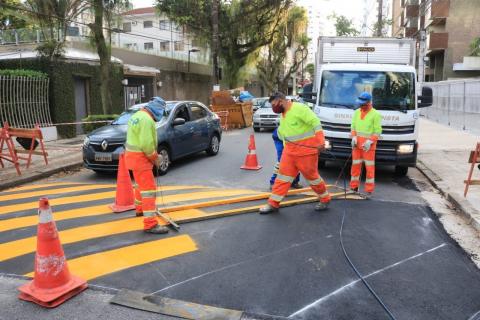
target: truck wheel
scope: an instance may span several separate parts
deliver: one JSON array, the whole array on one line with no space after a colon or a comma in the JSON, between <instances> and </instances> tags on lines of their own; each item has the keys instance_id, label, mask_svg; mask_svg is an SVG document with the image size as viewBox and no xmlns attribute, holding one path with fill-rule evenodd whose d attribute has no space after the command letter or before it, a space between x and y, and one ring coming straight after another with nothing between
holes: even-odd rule
<instances>
[{"instance_id":1,"label":"truck wheel","mask_svg":"<svg viewBox=\"0 0 480 320\"><path fill-rule=\"evenodd\" d=\"M402 177L407 175L408 171L408 166L395 166L395 175L399 177Z\"/></svg>"},{"instance_id":2,"label":"truck wheel","mask_svg":"<svg viewBox=\"0 0 480 320\"><path fill-rule=\"evenodd\" d=\"M324 169L326 166L326 161L324 160L319 160L318 163L318 168L320 169Z\"/></svg>"}]
</instances>

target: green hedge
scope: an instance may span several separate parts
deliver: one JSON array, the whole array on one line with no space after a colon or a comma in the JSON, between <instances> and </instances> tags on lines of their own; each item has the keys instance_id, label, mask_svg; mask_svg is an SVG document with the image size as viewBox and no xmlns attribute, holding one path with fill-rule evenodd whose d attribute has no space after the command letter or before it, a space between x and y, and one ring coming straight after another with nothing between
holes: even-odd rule
<instances>
[{"instance_id":1,"label":"green hedge","mask_svg":"<svg viewBox=\"0 0 480 320\"><path fill-rule=\"evenodd\" d=\"M90 115L87 117L82 119L82 121L86 122L97 121L111 121L116 119L119 115L115 114L109 115L99 114L101 115ZM104 122L102 123L88 123L82 124L82 127L85 133L89 133L94 130L108 124L108 122Z\"/></svg>"},{"instance_id":2,"label":"green hedge","mask_svg":"<svg viewBox=\"0 0 480 320\"><path fill-rule=\"evenodd\" d=\"M61 59L55 61L51 61L45 58L34 58L30 59L0 60L0 69L25 69L39 71L48 74L50 81L49 95L50 99L50 110L53 123L76 122L75 105L75 77L79 77L83 79L87 79L89 83L88 88L89 101L88 114L103 114L100 92L100 70L99 65L93 65L85 63L71 62ZM113 64L112 71L112 83L111 90L113 102L113 108L112 113L121 113L124 109L124 93L121 81L123 78L123 66L117 64ZM74 125L69 126L57 126L59 136L68 138L76 136L76 130Z\"/></svg>"},{"instance_id":3,"label":"green hedge","mask_svg":"<svg viewBox=\"0 0 480 320\"><path fill-rule=\"evenodd\" d=\"M18 69L3 69L5 70L0 70L0 76L22 77L34 78L47 79L48 77L47 73L32 70Z\"/></svg>"}]
</instances>

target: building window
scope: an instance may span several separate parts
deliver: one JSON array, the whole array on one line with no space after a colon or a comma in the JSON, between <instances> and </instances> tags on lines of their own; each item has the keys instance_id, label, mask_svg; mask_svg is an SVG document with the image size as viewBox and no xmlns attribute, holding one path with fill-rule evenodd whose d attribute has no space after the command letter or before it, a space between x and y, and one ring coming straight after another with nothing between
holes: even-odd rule
<instances>
[{"instance_id":1,"label":"building window","mask_svg":"<svg viewBox=\"0 0 480 320\"><path fill-rule=\"evenodd\" d=\"M144 48L145 50L149 50L153 49L153 42L146 42L148 43L144 43Z\"/></svg>"},{"instance_id":2,"label":"building window","mask_svg":"<svg viewBox=\"0 0 480 320\"><path fill-rule=\"evenodd\" d=\"M129 49L134 49L136 48L136 44L134 43L127 43L126 42L125 47Z\"/></svg>"},{"instance_id":3,"label":"building window","mask_svg":"<svg viewBox=\"0 0 480 320\"><path fill-rule=\"evenodd\" d=\"M127 22L129 23L123 23L123 32L131 32L131 24L132 26L131 22Z\"/></svg>"},{"instance_id":4,"label":"building window","mask_svg":"<svg viewBox=\"0 0 480 320\"><path fill-rule=\"evenodd\" d=\"M170 49L170 42L168 41L161 41L160 44L160 51L169 51Z\"/></svg>"},{"instance_id":5,"label":"building window","mask_svg":"<svg viewBox=\"0 0 480 320\"><path fill-rule=\"evenodd\" d=\"M159 23L159 29L162 30L170 30L170 21L168 20L160 20Z\"/></svg>"},{"instance_id":6,"label":"building window","mask_svg":"<svg viewBox=\"0 0 480 320\"><path fill-rule=\"evenodd\" d=\"M183 41L175 41L174 46L175 51L184 51L184 45Z\"/></svg>"},{"instance_id":7,"label":"building window","mask_svg":"<svg viewBox=\"0 0 480 320\"><path fill-rule=\"evenodd\" d=\"M153 21L144 21L143 24L144 28L152 28L153 26Z\"/></svg>"},{"instance_id":8,"label":"building window","mask_svg":"<svg viewBox=\"0 0 480 320\"><path fill-rule=\"evenodd\" d=\"M178 25L174 23L172 23L172 27L174 31L179 31L177 32L183 31L183 30L182 26Z\"/></svg>"}]
</instances>

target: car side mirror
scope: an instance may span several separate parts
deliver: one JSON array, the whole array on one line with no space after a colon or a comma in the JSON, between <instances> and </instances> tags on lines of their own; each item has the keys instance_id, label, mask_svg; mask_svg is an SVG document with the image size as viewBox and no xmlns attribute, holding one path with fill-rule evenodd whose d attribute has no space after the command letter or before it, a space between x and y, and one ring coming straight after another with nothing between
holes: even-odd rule
<instances>
[{"instance_id":1,"label":"car side mirror","mask_svg":"<svg viewBox=\"0 0 480 320\"><path fill-rule=\"evenodd\" d=\"M417 97L419 98L418 103L418 108L423 108L432 106L433 102L433 93L432 88L428 87L422 87L422 92L421 96Z\"/></svg>"},{"instance_id":2,"label":"car side mirror","mask_svg":"<svg viewBox=\"0 0 480 320\"><path fill-rule=\"evenodd\" d=\"M184 125L186 123L185 119L181 118L175 118L172 124L174 126Z\"/></svg>"}]
</instances>

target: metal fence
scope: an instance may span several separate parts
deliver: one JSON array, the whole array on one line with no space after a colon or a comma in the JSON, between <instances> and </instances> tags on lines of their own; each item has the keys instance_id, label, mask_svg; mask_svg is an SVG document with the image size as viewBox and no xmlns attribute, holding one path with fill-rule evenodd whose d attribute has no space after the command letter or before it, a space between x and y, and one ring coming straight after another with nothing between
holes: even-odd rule
<instances>
[{"instance_id":1,"label":"metal fence","mask_svg":"<svg viewBox=\"0 0 480 320\"><path fill-rule=\"evenodd\" d=\"M50 126L52 123L49 108L48 89L49 91L49 80L37 78L4 76L0 76L0 117L1 123L7 121L13 127L21 127L28 128L33 127L36 123L43 127Z\"/></svg>"},{"instance_id":2,"label":"metal fence","mask_svg":"<svg viewBox=\"0 0 480 320\"><path fill-rule=\"evenodd\" d=\"M469 80L453 80L437 82L430 82L422 84L433 89L433 106L421 109L420 114L429 119L452 127L457 129L469 131L476 134L480 134L480 79L473 79Z\"/></svg>"}]
</instances>

